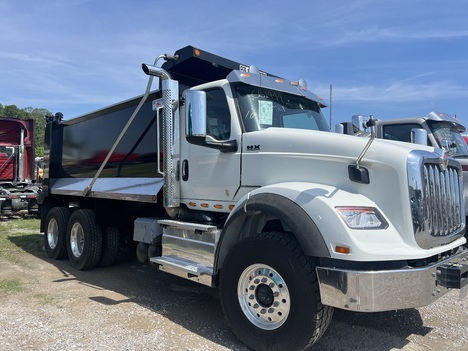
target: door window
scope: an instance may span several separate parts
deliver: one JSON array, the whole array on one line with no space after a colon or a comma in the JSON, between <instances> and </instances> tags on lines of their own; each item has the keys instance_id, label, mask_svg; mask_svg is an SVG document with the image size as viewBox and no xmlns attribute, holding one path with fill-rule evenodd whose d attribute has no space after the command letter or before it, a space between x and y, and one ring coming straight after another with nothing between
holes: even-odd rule
<instances>
[{"instance_id":1,"label":"door window","mask_svg":"<svg viewBox=\"0 0 468 351\"><path fill-rule=\"evenodd\" d=\"M223 90L219 88L206 91L207 97L207 134L218 140L227 140L230 138L231 130L231 122L230 113L225 94Z\"/></svg>"}]
</instances>

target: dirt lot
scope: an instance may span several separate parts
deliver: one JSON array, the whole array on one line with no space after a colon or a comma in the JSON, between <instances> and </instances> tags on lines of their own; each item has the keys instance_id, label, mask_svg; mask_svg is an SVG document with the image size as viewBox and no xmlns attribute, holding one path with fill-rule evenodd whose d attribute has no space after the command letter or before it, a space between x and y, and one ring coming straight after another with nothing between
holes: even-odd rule
<instances>
[{"instance_id":1,"label":"dirt lot","mask_svg":"<svg viewBox=\"0 0 468 351\"><path fill-rule=\"evenodd\" d=\"M158 271L155 267L140 265L132 255L122 255L115 265L83 272L72 269L66 260L54 261L48 259L42 247L42 236L38 233L38 221L32 221L22 236L12 235L19 230L9 221L0 221L0 350L247 350L231 332L223 316L217 291ZM457 292L453 291L429 307L380 313L362 314L336 310L329 330L313 350L374 350L379 351L402 350L468 350L468 298L460 300Z\"/></svg>"}]
</instances>

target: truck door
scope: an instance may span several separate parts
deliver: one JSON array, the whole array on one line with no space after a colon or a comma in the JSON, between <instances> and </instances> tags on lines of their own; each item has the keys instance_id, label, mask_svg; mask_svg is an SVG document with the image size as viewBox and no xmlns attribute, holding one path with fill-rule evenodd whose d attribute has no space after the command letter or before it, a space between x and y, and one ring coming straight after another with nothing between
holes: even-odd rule
<instances>
[{"instance_id":1,"label":"truck door","mask_svg":"<svg viewBox=\"0 0 468 351\"><path fill-rule=\"evenodd\" d=\"M231 201L240 185L240 134L240 128L236 119L231 117L236 114L231 114L224 90L219 87L205 90L207 96L206 107L207 117L206 134L218 141L229 141L236 140L238 146L236 151L223 151L203 145L199 145L189 142L184 136L185 132L185 120L181 121L180 128L181 132L180 165L180 195L182 203L194 202L199 205L201 201Z\"/></svg>"}]
</instances>

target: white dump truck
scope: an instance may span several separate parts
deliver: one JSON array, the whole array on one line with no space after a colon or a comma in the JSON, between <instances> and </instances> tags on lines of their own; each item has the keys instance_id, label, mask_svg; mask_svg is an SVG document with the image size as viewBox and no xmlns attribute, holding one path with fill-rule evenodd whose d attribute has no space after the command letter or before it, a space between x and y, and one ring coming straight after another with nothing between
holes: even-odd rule
<instances>
[{"instance_id":1,"label":"white dump truck","mask_svg":"<svg viewBox=\"0 0 468 351\"><path fill-rule=\"evenodd\" d=\"M331 321L333 307L362 313L419 307L432 303L451 289L465 290L467 274L462 170L460 164L439 148L355 137L331 133L322 112L325 102L308 90L304 80L291 81L187 45L172 55L160 55L152 65L142 64L143 71L150 76L144 95L76 118L64 119L59 112L47 122L43 189L40 199L41 226L47 253L53 259L68 258L74 269L83 270L111 264L122 245L134 242L138 260L151 262L162 271L219 289L221 303L227 320L240 340L254 350L300 350L320 339ZM158 78L159 89L150 89L154 77Z\"/></svg>"}]
</instances>

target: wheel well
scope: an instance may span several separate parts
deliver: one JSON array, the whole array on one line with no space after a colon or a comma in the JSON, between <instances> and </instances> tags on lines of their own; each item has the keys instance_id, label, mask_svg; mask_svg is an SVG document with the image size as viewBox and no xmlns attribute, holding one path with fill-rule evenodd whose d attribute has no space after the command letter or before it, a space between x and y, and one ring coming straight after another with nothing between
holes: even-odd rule
<instances>
[{"instance_id":1,"label":"wheel well","mask_svg":"<svg viewBox=\"0 0 468 351\"><path fill-rule=\"evenodd\" d=\"M296 238L306 255L316 257L331 257L322 235L313 221L310 217L299 205L285 197L275 194L269 194L265 193L252 196L237 208L236 212L232 214L223 229L221 237L218 243L215 266L215 271L219 272L227 255L233 246L244 239L262 232L268 232L272 231L288 233Z\"/></svg>"}]
</instances>

